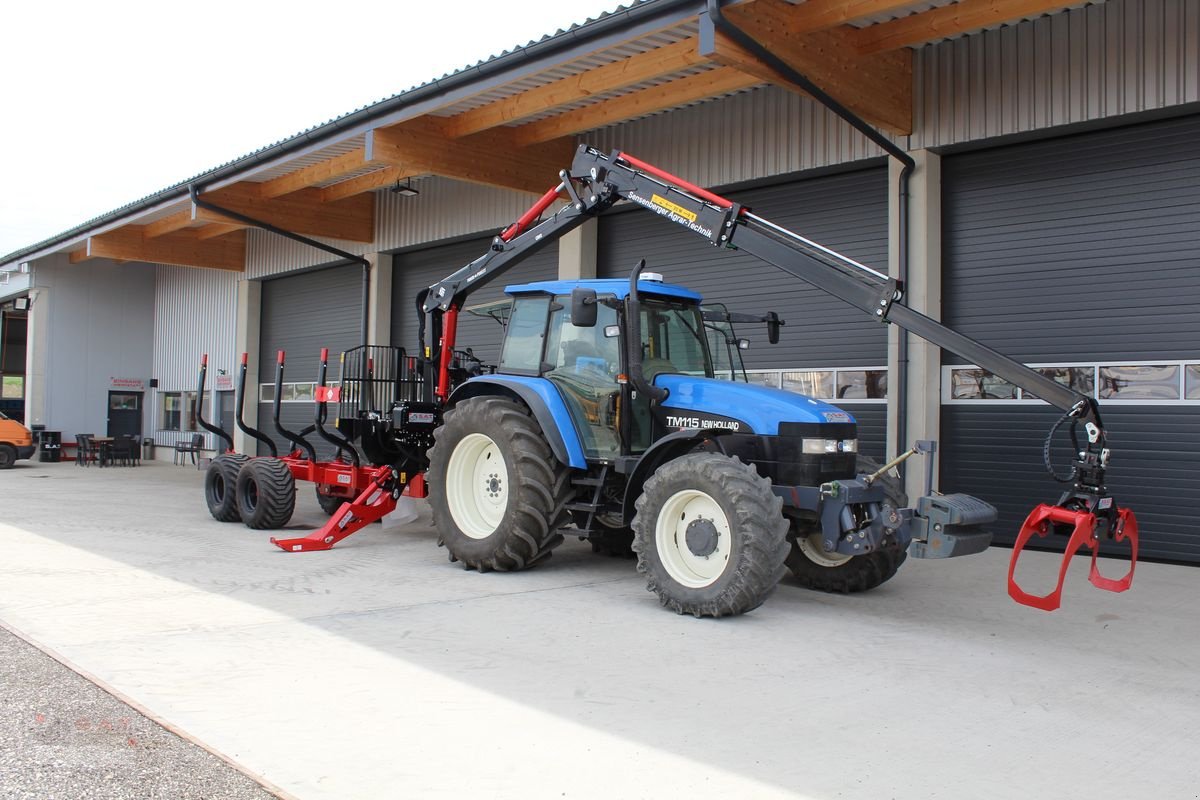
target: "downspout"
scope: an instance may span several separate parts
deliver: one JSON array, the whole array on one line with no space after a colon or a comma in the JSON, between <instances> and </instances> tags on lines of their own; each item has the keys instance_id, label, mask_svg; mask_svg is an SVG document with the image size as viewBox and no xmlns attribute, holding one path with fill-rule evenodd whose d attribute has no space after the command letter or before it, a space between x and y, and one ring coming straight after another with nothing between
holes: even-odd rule
<instances>
[{"instance_id":1,"label":"downspout","mask_svg":"<svg viewBox=\"0 0 1200 800\"><path fill-rule=\"evenodd\" d=\"M369 319L370 263L367 259L321 242L283 229L232 210L223 208L200 198L200 191L195 184L189 184L188 189L192 204L245 224L262 229L331 254L349 262L362 264L362 282L360 342L364 347L369 344Z\"/></svg>"},{"instance_id":2,"label":"downspout","mask_svg":"<svg viewBox=\"0 0 1200 800\"><path fill-rule=\"evenodd\" d=\"M751 36L724 17L721 8L721 0L707 0L707 16L715 29L734 41L742 48L769 66L784 79L797 86L902 164L898 182L897 212L899 229L897 239L897 280L902 288L906 285L908 265L909 180L916 164L908 153L788 64L776 56ZM896 453L903 451L907 435L908 331L898 329L897 406L898 411ZM705 35L707 31L701 14L701 51L705 50ZM708 42L709 50L715 46L715 42Z\"/></svg>"}]
</instances>

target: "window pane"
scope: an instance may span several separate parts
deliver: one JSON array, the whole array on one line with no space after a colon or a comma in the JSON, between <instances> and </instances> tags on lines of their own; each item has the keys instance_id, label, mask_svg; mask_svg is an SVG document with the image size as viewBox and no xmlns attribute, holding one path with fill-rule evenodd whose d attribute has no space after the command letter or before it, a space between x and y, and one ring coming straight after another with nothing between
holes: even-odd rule
<instances>
[{"instance_id":1,"label":"window pane","mask_svg":"<svg viewBox=\"0 0 1200 800\"><path fill-rule=\"evenodd\" d=\"M1188 365L1186 368L1186 399L1200 399L1200 365Z\"/></svg>"},{"instance_id":2,"label":"window pane","mask_svg":"<svg viewBox=\"0 0 1200 800\"><path fill-rule=\"evenodd\" d=\"M1017 394L1016 387L991 373L980 369L954 369L951 373L951 398L956 400L961 399L1015 399Z\"/></svg>"},{"instance_id":3,"label":"window pane","mask_svg":"<svg viewBox=\"0 0 1200 800\"><path fill-rule=\"evenodd\" d=\"M887 370L839 370L837 374L837 398L842 399L885 399L887 395Z\"/></svg>"},{"instance_id":4,"label":"window pane","mask_svg":"<svg viewBox=\"0 0 1200 800\"><path fill-rule=\"evenodd\" d=\"M180 393L164 393L162 396L162 406L163 410L160 430L180 430L182 401Z\"/></svg>"},{"instance_id":5,"label":"window pane","mask_svg":"<svg viewBox=\"0 0 1200 800\"><path fill-rule=\"evenodd\" d=\"M787 391L793 392L820 399L833 399L835 374L833 370L810 370L806 371L786 371L782 373L782 388Z\"/></svg>"},{"instance_id":6,"label":"window pane","mask_svg":"<svg viewBox=\"0 0 1200 800\"><path fill-rule=\"evenodd\" d=\"M24 381L23 376L4 376L0 388L0 398L7 399L22 399L24 395L23 389Z\"/></svg>"},{"instance_id":7,"label":"window pane","mask_svg":"<svg viewBox=\"0 0 1200 800\"><path fill-rule=\"evenodd\" d=\"M540 371L542 348L549 310L550 296L520 298L515 301L508 326L500 364L501 370L506 370L536 373Z\"/></svg>"},{"instance_id":8,"label":"window pane","mask_svg":"<svg viewBox=\"0 0 1200 800\"><path fill-rule=\"evenodd\" d=\"M260 402L265 402L269 403L274 401L274 384L260 384Z\"/></svg>"},{"instance_id":9,"label":"window pane","mask_svg":"<svg viewBox=\"0 0 1200 800\"><path fill-rule=\"evenodd\" d=\"M1095 383L1095 370L1091 367L1049 367L1047 368L1036 368L1038 372L1055 381L1089 397L1094 397ZM1027 400L1038 399L1036 394L1028 390L1023 390L1022 398Z\"/></svg>"},{"instance_id":10,"label":"window pane","mask_svg":"<svg viewBox=\"0 0 1200 800\"><path fill-rule=\"evenodd\" d=\"M299 383L294 385L294 400L312 402L314 398L314 383Z\"/></svg>"},{"instance_id":11,"label":"window pane","mask_svg":"<svg viewBox=\"0 0 1200 800\"><path fill-rule=\"evenodd\" d=\"M1167 365L1165 366L1124 366L1104 367L1100 368L1100 399L1136 399L1169 400L1179 399L1179 365Z\"/></svg>"},{"instance_id":12,"label":"window pane","mask_svg":"<svg viewBox=\"0 0 1200 800\"><path fill-rule=\"evenodd\" d=\"M131 394L110 394L110 410L131 410L136 411L138 408L138 396Z\"/></svg>"},{"instance_id":13,"label":"window pane","mask_svg":"<svg viewBox=\"0 0 1200 800\"><path fill-rule=\"evenodd\" d=\"M280 402L292 402L295 398L295 384L291 383L285 383L281 385L280 396Z\"/></svg>"}]
</instances>

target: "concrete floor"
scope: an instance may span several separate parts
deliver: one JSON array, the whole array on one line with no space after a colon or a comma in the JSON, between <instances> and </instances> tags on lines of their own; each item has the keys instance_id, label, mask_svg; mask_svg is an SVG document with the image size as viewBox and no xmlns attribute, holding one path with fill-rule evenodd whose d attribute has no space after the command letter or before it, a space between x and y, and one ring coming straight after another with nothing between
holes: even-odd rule
<instances>
[{"instance_id":1,"label":"concrete floor","mask_svg":"<svg viewBox=\"0 0 1200 800\"><path fill-rule=\"evenodd\" d=\"M22 462L0 478L0 619L254 773L300 798L438 797L557 798L615 797L986 798L1200 798L1200 762L1195 755L1200 705L1199 571L1179 566L1143 564L1132 592L1116 596L1088 586L1084 561L1074 564L1063 609L1051 615L1016 605L1005 594L1006 549L943 563L909 562L894 581L865 596L827 596L785 584L762 608L745 617L716 621L678 617L660 608L630 562L594 556L585 544L569 540L544 567L518 574L475 574L448 563L427 517L405 528L374 526L325 553L287 554L269 545L265 534L211 521L204 508L199 471L160 464L105 470ZM325 519L305 490L292 529L314 528ZM1054 555L1030 553L1030 582L1055 569Z\"/></svg>"}]
</instances>

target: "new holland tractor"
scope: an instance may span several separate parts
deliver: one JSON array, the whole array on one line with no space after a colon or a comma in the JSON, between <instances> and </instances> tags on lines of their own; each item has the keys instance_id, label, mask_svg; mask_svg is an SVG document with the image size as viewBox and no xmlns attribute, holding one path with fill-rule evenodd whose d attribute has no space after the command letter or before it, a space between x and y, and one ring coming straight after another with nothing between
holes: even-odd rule
<instances>
[{"instance_id":1,"label":"new holland tractor","mask_svg":"<svg viewBox=\"0 0 1200 800\"><path fill-rule=\"evenodd\" d=\"M1048 595L1030 596L1011 580L1020 549L1033 535L1070 534L1067 558L1082 546L1092 550L1092 583L1115 592L1129 588L1133 571L1118 581L1101 577L1094 566L1101 538L1129 541L1136 561L1137 521L1109 497L1103 480L1110 456L1096 402L904 306L902 285L886 276L625 153L605 154L583 145L570 171L522 217L495 238L489 251L417 297L421 341L415 357L396 348L366 347L345 354L339 386L318 388L318 430L328 402L338 402L338 441L356 444L373 466L354 468L355 497L334 510L328 524L308 536L271 540L287 551L322 550L392 510L402 493L428 497L440 539L451 559L479 572L524 570L547 559L566 534L589 538L600 550L633 550L650 591L675 612L714 617L748 612L763 603L789 569L805 588L847 592L869 590L892 578L906 557L943 558L980 552L989 545L996 509L978 498L934 493L927 477L925 494L911 504L891 472L896 465L933 447L924 441L882 466L859 454L855 420L847 411L813 398L738 381L740 358L732 322L764 322L773 343L783 322L774 314L750 318L703 305L699 294L635 267L628 280L543 281L510 287L499 364L485 368L457 346L458 320L469 296L513 265L619 201L631 202L697 234L712 246L742 249L887 323L898 324L1063 409L1077 447L1068 487L1056 504L1037 506L1020 532L1009 572L1010 594L1020 602L1049 610L1058 606L1064 574ZM327 476L334 473L301 464L290 471ZM559 197L569 204L546 215Z\"/></svg>"}]
</instances>

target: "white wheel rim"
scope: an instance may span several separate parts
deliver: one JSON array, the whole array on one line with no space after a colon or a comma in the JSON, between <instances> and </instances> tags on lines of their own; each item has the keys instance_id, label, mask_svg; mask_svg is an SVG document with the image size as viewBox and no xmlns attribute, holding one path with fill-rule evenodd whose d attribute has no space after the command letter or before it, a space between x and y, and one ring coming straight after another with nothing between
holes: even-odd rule
<instances>
[{"instance_id":1,"label":"white wheel rim","mask_svg":"<svg viewBox=\"0 0 1200 800\"><path fill-rule=\"evenodd\" d=\"M822 533L813 533L806 537L797 539L797 543L801 551L810 561L819 566L832 568L843 565L854 556L833 552L827 552L823 546Z\"/></svg>"},{"instance_id":2,"label":"white wheel rim","mask_svg":"<svg viewBox=\"0 0 1200 800\"><path fill-rule=\"evenodd\" d=\"M459 529L472 539L484 539L494 532L504 517L509 494L507 465L496 443L486 434L472 433L462 439L450 456L447 472L447 484L444 489L449 510Z\"/></svg>"},{"instance_id":3,"label":"white wheel rim","mask_svg":"<svg viewBox=\"0 0 1200 800\"><path fill-rule=\"evenodd\" d=\"M711 585L724 573L730 557L732 539L728 519L719 504L709 495L699 490L689 489L675 493L666 501L656 521L655 538L659 558L670 577L681 585L690 588L701 588ZM716 529L717 541L714 551L706 556L697 556L687 544L686 535L689 524L701 519L711 522Z\"/></svg>"}]
</instances>

